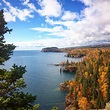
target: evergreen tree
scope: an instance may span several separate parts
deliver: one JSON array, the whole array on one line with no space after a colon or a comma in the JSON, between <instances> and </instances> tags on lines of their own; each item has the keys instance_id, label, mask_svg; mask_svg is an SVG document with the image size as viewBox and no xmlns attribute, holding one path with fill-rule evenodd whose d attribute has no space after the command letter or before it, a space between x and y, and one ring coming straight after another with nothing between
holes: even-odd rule
<instances>
[{"instance_id":1,"label":"evergreen tree","mask_svg":"<svg viewBox=\"0 0 110 110\"><path fill-rule=\"evenodd\" d=\"M65 68L68 68L69 64L68 58L65 65Z\"/></svg>"},{"instance_id":2,"label":"evergreen tree","mask_svg":"<svg viewBox=\"0 0 110 110\"><path fill-rule=\"evenodd\" d=\"M32 96L32 95L28 93L24 93L23 94L22 89L27 86L26 85L25 82L23 78L23 74L26 72L25 67L19 66L18 67L15 63L10 70L2 69L0 67L0 110L37 110L38 106L39 105L33 105L34 101L36 98L36 96ZM4 34L8 32L10 33L12 30L13 29L9 29L6 25L7 25L7 22L5 21L3 13L4 13L2 9L0 12L0 65L4 65L2 64L9 59L10 59L10 55L12 55L13 51L15 48L16 47L12 44L6 44L4 36Z\"/></svg>"}]
</instances>

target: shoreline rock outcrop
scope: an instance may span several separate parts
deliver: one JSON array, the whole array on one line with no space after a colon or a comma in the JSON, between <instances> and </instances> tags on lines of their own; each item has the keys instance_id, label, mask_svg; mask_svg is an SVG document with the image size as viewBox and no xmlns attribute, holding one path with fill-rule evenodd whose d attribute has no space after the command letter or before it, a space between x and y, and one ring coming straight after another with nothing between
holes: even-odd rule
<instances>
[{"instance_id":1,"label":"shoreline rock outcrop","mask_svg":"<svg viewBox=\"0 0 110 110\"><path fill-rule=\"evenodd\" d=\"M63 72L76 72L77 71L77 67L72 66L68 66L68 68L63 68Z\"/></svg>"}]
</instances>

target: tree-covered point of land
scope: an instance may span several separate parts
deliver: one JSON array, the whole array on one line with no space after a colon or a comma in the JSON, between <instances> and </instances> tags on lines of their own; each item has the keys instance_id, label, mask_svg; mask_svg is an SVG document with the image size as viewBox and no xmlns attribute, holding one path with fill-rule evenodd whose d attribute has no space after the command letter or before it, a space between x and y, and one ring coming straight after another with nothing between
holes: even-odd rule
<instances>
[{"instance_id":1,"label":"tree-covered point of land","mask_svg":"<svg viewBox=\"0 0 110 110\"><path fill-rule=\"evenodd\" d=\"M5 70L7 69L0 68L0 110L37 110L38 106L39 105L33 105L34 101L36 98L36 96L32 96L32 94L26 93L25 93L21 90L26 87L25 80L24 82L23 75L26 71L25 67L19 66L18 67L15 63L10 70ZM6 26L7 24L7 22L5 21L3 13L4 13L2 9L0 12L0 65L4 65L4 62L10 59L12 57L10 57L13 53L14 48L15 50L15 46L12 44L7 44L5 41L4 35L5 33L9 33L13 30L11 29L10 29Z\"/></svg>"},{"instance_id":2,"label":"tree-covered point of land","mask_svg":"<svg viewBox=\"0 0 110 110\"><path fill-rule=\"evenodd\" d=\"M110 48L101 48L99 49L94 49L91 51L88 50L88 52L86 56L84 57L82 61L77 63L77 71L75 76L73 80L71 81L70 86L70 94L68 94L66 98L69 99L71 99L71 104L68 106L72 106L74 110L82 110L99 109L104 109L106 105L110 100Z\"/></svg>"}]
</instances>

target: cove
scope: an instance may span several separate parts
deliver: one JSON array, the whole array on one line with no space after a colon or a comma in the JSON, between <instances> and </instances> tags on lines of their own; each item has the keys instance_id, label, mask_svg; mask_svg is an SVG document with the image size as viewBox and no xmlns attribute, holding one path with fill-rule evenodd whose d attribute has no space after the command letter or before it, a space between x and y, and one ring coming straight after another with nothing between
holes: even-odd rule
<instances>
[{"instance_id":1,"label":"cove","mask_svg":"<svg viewBox=\"0 0 110 110\"><path fill-rule=\"evenodd\" d=\"M59 110L64 110L65 106L64 101L65 101L65 97L67 93L63 91L60 91L59 86L59 84L65 81L73 79L73 78L75 74L69 73L60 73L60 66L54 66L51 64L57 64L63 61L67 61L67 59L71 61L71 60L76 62L80 60L79 58L68 58L63 56L67 53L53 53L49 52L47 53L34 50L27 50L23 51L24 50L20 51L14 51L14 53L9 61L5 62L5 68L8 69L15 63L15 64L25 66L27 71L24 75L25 83L26 81L27 87L22 91L30 93L37 96L37 100L34 102L40 104L39 110L51 110L53 106L58 106Z\"/></svg>"}]
</instances>

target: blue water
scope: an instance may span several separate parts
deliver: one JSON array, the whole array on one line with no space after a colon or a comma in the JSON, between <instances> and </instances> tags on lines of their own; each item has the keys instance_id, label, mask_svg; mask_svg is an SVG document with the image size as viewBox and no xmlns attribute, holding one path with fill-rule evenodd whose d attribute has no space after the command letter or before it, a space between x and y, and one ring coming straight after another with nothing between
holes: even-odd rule
<instances>
[{"instance_id":1,"label":"blue water","mask_svg":"<svg viewBox=\"0 0 110 110\"><path fill-rule=\"evenodd\" d=\"M32 50L34 51L14 51L14 54L10 57L12 58L5 63L5 68L9 69L15 62L18 65L26 66L26 68L27 72L24 74L24 78L27 85L27 88L26 88L22 91L27 92L32 93L32 94L37 96L37 100L34 102L40 104L39 110L52 110L50 109L54 106L58 106L59 108L59 110L64 110L65 106L64 103L66 94L68 93L59 90L59 84L67 80L69 80L73 79L74 75L75 74L65 73L60 73L59 69L61 68L58 66L54 66L51 64L57 64L63 61L67 61L67 59L70 60L77 61L80 59L72 59L65 57L64 58L65 53L45 53L38 51Z\"/></svg>"}]
</instances>

